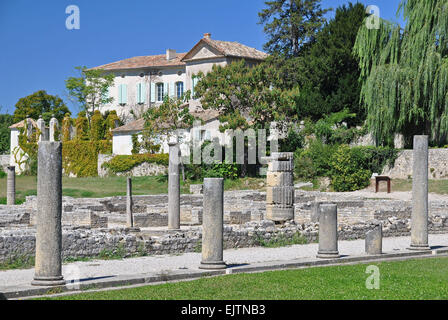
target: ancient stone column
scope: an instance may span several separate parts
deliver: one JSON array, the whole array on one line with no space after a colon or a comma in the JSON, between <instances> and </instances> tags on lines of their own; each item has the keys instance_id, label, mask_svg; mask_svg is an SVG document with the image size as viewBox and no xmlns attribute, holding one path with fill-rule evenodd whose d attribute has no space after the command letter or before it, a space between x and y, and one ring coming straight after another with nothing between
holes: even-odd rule
<instances>
[{"instance_id":1,"label":"ancient stone column","mask_svg":"<svg viewBox=\"0 0 448 320\"><path fill-rule=\"evenodd\" d=\"M282 222L294 219L294 196L293 173L294 166L293 159L293 153L280 152L276 152L271 154L269 161L267 175L266 204L266 219Z\"/></svg>"},{"instance_id":2,"label":"ancient stone column","mask_svg":"<svg viewBox=\"0 0 448 320\"><path fill-rule=\"evenodd\" d=\"M59 124L57 119L53 115L50 121L49 130L49 141L54 141L59 140L59 137L55 137L55 134L56 132L59 128Z\"/></svg>"},{"instance_id":3,"label":"ancient stone column","mask_svg":"<svg viewBox=\"0 0 448 320\"><path fill-rule=\"evenodd\" d=\"M382 224L378 224L371 230L366 233L365 246L365 250L367 254L371 255L375 255L382 254Z\"/></svg>"},{"instance_id":4,"label":"ancient stone column","mask_svg":"<svg viewBox=\"0 0 448 320\"><path fill-rule=\"evenodd\" d=\"M15 187L16 189L15 180L15 166L8 166L7 169L7 205L15 205L15 194L16 196Z\"/></svg>"},{"instance_id":5,"label":"ancient stone column","mask_svg":"<svg viewBox=\"0 0 448 320\"><path fill-rule=\"evenodd\" d=\"M180 158L180 150L178 141L178 137L173 137L168 141L169 149L169 157L168 180L168 229L173 230L180 230L180 178L179 174Z\"/></svg>"},{"instance_id":6,"label":"ancient stone column","mask_svg":"<svg viewBox=\"0 0 448 320\"><path fill-rule=\"evenodd\" d=\"M336 258L340 257L338 250L337 223L337 204L321 204L319 207L320 212L319 215L319 248L317 256L319 258Z\"/></svg>"},{"instance_id":7,"label":"ancient stone column","mask_svg":"<svg viewBox=\"0 0 448 320\"><path fill-rule=\"evenodd\" d=\"M131 228L134 226L133 217L132 207L133 203L132 198L132 181L131 177L127 177L127 190L126 203L127 223L127 227Z\"/></svg>"},{"instance_id":8,"label":"ancient stone column","mask_svg":"<svg viewBox=\"0 0 448 320\"><path fill-rule=\"evenodd\" d=\"M429 250L430 248L428 244L428 136L424 135L414 136L413 146L414 150L413 155L413 174L412 197L411 233L411 245L409 249L414 250Z\"/></svg>"},{"instance_id":9,"label":"ancient stone column","mask_svg":"<svg viewBox=\"0 0 448 320\"><path fill-rule=\"evenodd\" d=\"M223 221L224 211L223 207L224 199L224 178L205 178L203 188L203 212L202 235L202 259L199 269L223 269L227 267L223 259Z\"/></svg>"},{"instance_id":10,"label":"ancient stone column","mask_svg":"<svg viewBox=\"0 0 448 320\"><path fill-rule=\"evenodd\" d=\"M45 122L42 118L42 116L39 116L39 119L37 121L37 126L40 132L38 141L46 141L49 139L46 139L46 133Z\"/></svg>"},{"instance_id":11,"label":"ancient stone column","mask_svg":"<svg viewBox=\"0 0 448 320\"><path fill-rule=\"evenodd\" d=\"M61 285L65 284L62 274L62 259L61 255L62 243L62 228L61 224L62 206L62 142L55 142L43 141L38 143L38 166L37 189L37 214L36 218L37 224L35 265L35 275L31 285L48 286Z\"/></svg>"}]
</instances>

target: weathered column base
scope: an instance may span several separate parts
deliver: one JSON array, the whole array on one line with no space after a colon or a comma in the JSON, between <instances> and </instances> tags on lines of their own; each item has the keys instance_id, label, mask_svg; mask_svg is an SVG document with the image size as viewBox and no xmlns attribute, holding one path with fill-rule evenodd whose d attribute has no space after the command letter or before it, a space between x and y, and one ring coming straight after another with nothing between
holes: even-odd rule
<instances>
[{"instance_id":1,"label":"weathered column base","mask_svg":"<svg viewBox=\"0 0 448 320\"><path fill-rule=\"evenodd\" d=\"M284 207L280 205L271 204L267 204L266 207L266 219L274 221L281 222L292 220L294 219L294 207Z\"/></svg>"},{"instance_id":2,"label":"weathered column base","mask_svg":"<svg viewBox=\"0 0 448 320\"><path fill-rule=\"evenodd\" d=\"M339 251L318 251L317 258L329 259L334 258L340 258L340 256Z\"/></svg>"},{"instance_id":3,"label":"weathered column base","mask_svg":"<svg viewBox=\"0 0 448 320\"><path fill-rule=\"evenodd\" d=\"M426 251L431 250L431 247L427 245L415 245L411 244L410 247L406 248L409 250L420 251Z\"/></svg>"},{"instance_id":4,"label":"weathered column base","mask_svg":"<svg viewBox=\"0 0 448 320\"><path fill-rule=\"evenodd\" d=\"M365 246L365 250L366 254L371 255L377 255L382 254L382 224L378 224L375 228L371 230L366 233Z\"/></svg>"},{"instance_id":5,"label":"weathered column base","mask_svg":"<svg viewBox=\"0 0 448 320\"><path fill-rule=\"evenodd\" d=\"M61 277L34 277L34 279L31 283L32 285L37 286L59 286L64 285L67 283L66 282L63 278L63 276L59 276Z\"/></svg>"},{"instance_id":6,"label":"weathered column base","mask_svg":"<svg viewBox=\"0 0 448 320\"><path fill-rule=\"evenodd\" d=\"M206 269L212 270L225 269L227 266L225 262L223 261L201 261L201 265L200 263L199 269Z\"/></svg>"}]
</instances>

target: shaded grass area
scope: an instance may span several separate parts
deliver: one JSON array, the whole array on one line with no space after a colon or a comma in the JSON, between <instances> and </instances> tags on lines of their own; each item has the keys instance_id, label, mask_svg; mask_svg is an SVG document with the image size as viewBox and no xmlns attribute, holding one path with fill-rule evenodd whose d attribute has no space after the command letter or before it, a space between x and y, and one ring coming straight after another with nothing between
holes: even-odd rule
<instances>
[{"instance_id":1,"label":"shaded grass area","mask_svg":"<svg viewBox=\"0 0 448 320\"><path fill-rule=\"evenodd\" d=\"M309 268L305 269L266 272L262 273L228 275L185 282L171 283L118 290L105 291L79 294L53 298L60 300L124 300L128 299L145 300L181 299L194 300L200 299L223 300L231 299L242 300L262 299L273 300L281 299L285 300L302 299L390 299L398 300L405 299L448 299L448 258L431 258L392 262L370 263L379 267L380 279L380 286L378 290L366 288L366 281L371 274L366 272L367 264Z\"/></svg>"},{"instance_id":2,"label":"shaded grass area","mask_svg":"<svg viewBox=\"0 0 448 320\"><path fill-rule=\"evenodd\" d=\"M101 178L97 177L79 178L75 178L63 177L63 195L78 198L97 198L113 196L121 196L126 194L126 177L111 177ZM151 176L146 177L133 177L133 195L162 194L167 193L167 189L168 181L167 176ZM17 204L23 203L26 196L37 195L37 178L34 176L16 176L16 200ZM225 181L225 190L260 189L264 189L264 178L244 178L242 179ZM6 178L0 178L0 204L6 204ZM203 183L200 181L181 181L181 193L189 193L190 184L199 183Z\"/></svg>"},{"instance_id":3,"label":"shaded grass area","mask_svg":"<svg viewBox=\"0 0 448 320\"><path fill-rule=\"evenodd\" d=\"M448 180L429 180L429 186L428 184L429 192L431 193L444 194L448 194ZM411 191L412 189L412 179L408 179L404 180L393 179L392 182L392 186L391 184L392 191ZM380 191L385 191L387 190L385 182L384 184L380 187Z\"/></svg>"}]
</instances>

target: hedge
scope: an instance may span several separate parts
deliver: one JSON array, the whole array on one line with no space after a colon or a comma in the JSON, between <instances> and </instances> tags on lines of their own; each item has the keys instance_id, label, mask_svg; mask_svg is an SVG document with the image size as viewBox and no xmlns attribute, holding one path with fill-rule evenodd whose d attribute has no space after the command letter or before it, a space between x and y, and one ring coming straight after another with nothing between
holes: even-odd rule
<instances>
[{"instance_id":1,"label":"hedge","mask_svg":"<svg viewBox=\"0 0 448 320\"><path fill-rule=\"evenodd\" d=\"M69 141L65 141L62 148L63 166L66 175L73 174L79 177L97 176L98 172L98 154L101 153L103 154L112 153L112 142L107 140L93 141L75 140Z\"/></svg>"},{"instance_id":2,"label":"hedge","mask_svg":"<svg viewBox=\"0 0 448 320\"><path fill-rule=\"evenodd\" d=\"M131 171L134 167L146 162L147 163L154 163L167 166L168 165L169 155L167 154L135 154L131 155L118 155L112 158L110 161L103 163L102 167L108 169L114 174Z\"/></svg>"}]
</instances>

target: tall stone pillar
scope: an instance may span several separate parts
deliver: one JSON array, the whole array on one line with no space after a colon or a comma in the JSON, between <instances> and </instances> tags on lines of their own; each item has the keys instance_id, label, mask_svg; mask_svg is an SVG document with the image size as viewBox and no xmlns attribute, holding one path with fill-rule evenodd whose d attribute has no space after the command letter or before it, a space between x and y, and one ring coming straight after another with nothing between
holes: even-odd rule
<instances>
[{"instance_id":1,"label":"tall stone pillar","mask_svg":"<svg viewBox=\"0 0 448 320\"><path fill-rule=\"evenodd\" d=\"M177 136L173 138L168 141L169 149L169 157L168 180L168 229L173 230L180 230L180 178L179 174L180 158L180 150Z\"/></svg>"},{"instance_id":2,"label":"tall stone pillar","mask_svg":"<svg viewBox=\"0 0 448 320\"><path fill-rule=\"evenodd\" d=\"M337 204L321 204L319 207L320 212L319 215L319 250L317 256L319 258L339 258L337 232Z\"/></svg>"},{"instance_id":3,"label":"tall stone pillar","mask_svg":"<svg viewBox=\"0 0 448 320\"><path fill-rule=\"evenodd\" d=\"M16 193L15 188L16 190L15 177L15 166L8 166L7 169L7 205L15 205L15 197Z\"/></svg>"},{"instance_id":4,"label":"tall stone pillar","mask_svg":"<svg viewBox=\"0 0 448 320\"><path fill-rule=\"evenodd\" d=\"M132 207L133 203L132 196L132 181L131 177L127 177L127 190L126 203L127 223L127 227L131 228L134 226L133 217Z\"/></svg>"},{"instance_id":5,"label":"tall stone pillar","mask_svg":"<svg viewBox=\"0 0 448 320\"><path fill-rule=\"evenodd\" d=\"M424 135L414 136L413 146L414 150L413 155L413 174L412 197L411 233L411 244L409 249L414 250L429 250L430 248L428 244L428 136Z\"/></svg>"},{"instance_id":6,"label":"tall stone pillar","mask_svg":"<svg viewBox=\"0 0 448 320\"><path fill-rule=\"evenodd\" d=\"M53 115L50 121L49 128L49 141L55 141L59 140L59 137L55 137L55 135L57 131L59 128L59 124L57 119Z\"/></svg>"},{"instance_id":7,"label":"tall stone pillar","mask_svg":"<svg viewBox=\"0 0 448 320\"><path fill-rule=\"evenodd\" d=\"M224 199L224 178L205 178L203 188L203 212L202 235L202 259L199 269L223 269L227 267L223 259L223 219L224 211L223 207Z\"/></svg>"},{"instance_id":8,"label":"tall stone pillar","mask_svg":"<svg viewBox=\"0 0 448 320\"><path fill-rule=\"evenodd\" d=\"M38 166L37 189L37 215L36 219L37 223L36 246L35 267L35 275L31 285L44 286L52 286L65 284L62 274L62 259L61 255L62 243L62 228L61 224L62 206L62 142L55 142L43 141L38 143Z\"/></svg>"},{"instance_id":9,"label":"tall stone pillar","mask_svg":"<svg viewBox=\"0 0 448 320\"><path fill-rule=\"evenodd\" d=\"M270 160L268 165L267 178L266 201L266 219L281 222L294 219L294 195L293 172L294 166L293 157L293 153L280 152L276 152L271 154Z\"/></svg>"},{"instance_id":10,"label":"tall stone pillar","mask_svg":"<svg viewBox=\"0 0 448 320\"><path fill-rule=\"evenodd\" d=\"M48 140L46 136L46 129L45 122L42 118L42 116L39 116L39 119L37 121L37 126L40 132L38 141L40 142L42 141L46 141Z\"/></svg>"}]
</instances>

